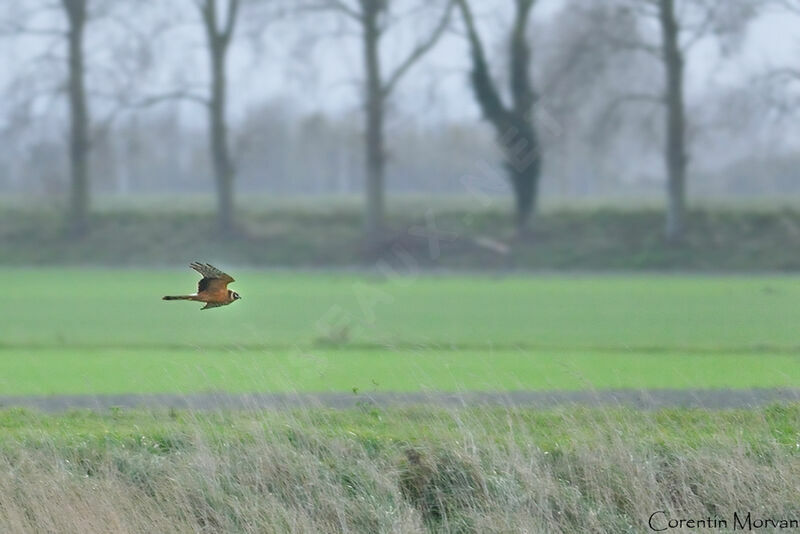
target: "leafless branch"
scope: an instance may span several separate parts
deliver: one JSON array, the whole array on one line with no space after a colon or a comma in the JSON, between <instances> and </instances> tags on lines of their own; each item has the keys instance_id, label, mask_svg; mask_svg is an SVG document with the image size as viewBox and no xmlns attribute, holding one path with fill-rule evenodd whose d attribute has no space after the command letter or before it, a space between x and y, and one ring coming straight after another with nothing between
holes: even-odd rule
<instances>
[{"instance_id":1,"label":"leafless branch","mask_svg":"<svg viewBox=\"0 0 800 534\"><path fill-rule=\"evenodd\" d=\"M315 2L300 4L297 9L301 11L308 11L312 12L319 11L337 11L360 23L363 21L363 14L358 10L349 5L343 0L320 0Z\"/></svg>"},{"instance_id":2,"label":"leafless branch","mask_svg":"<svg viewBox=\"0 0 800 534\"><path fill-rule=\"evenodd\" d=\"M54 28L40 28L28 26L16 22L6 21L0 26L0 37L24 35L53 36L58 37L62 37L66 35L66 30Z\"/></svg>"},{"instance_id":3,"label":"leafless branch","mask_svg":"<svg viewBox=\"0 0 800 534\"><path fill-rule=\"evenodd\" d=\"M800 0L774 0L775 4L780 7L795 14L800 15Z\"/></svg>"},{"instance_id":4,"label":"leafless branch","mask_svg":"<svg viewBox=\"0 0 800 534\"><path fill-rule=\"evenodd\" d=\"M157 95L152 95L144 97L131 104L129 107L134 108L144 108L153 106L168 101L185 101L194 102L206 106L210 106L210 99L204 95L187 91L179 90L171 92Z\"/></svg>"},{"instance_id":5,"label":"leafless branch","mask_svg":"<svg viewBox=\"0 0 800 534\"><path fill-rule=\"evenodd\" d=\"M605 34L605 38L610 45L620 50L635 52L641 52L659 58L661 57L661 48L657 45L652 44L632 39L621 38L621 37L615 35Z\"/></svg>"},{"instance_id":6,"label":"leafless branch","mask_svg":"<svg viewBox=\"0 0 800 534\"><path fill-rule=\"evenodd\" d=\"M228 7L224 29L221 34L221 37L227 42L229 42L232 36L234 29L239 8L239 0L228 0Z\"/></svg>"},{"instance_id":7,"label":"leafless branch","mask_svg":"<svg viewBox=\"0 0 800 534\"><path fill-rule=\"evenodd\" d=\"M387 96L391 93L398 82L407 71L436 44L444 32L448 25L454 2L453 0L448 0L446 7L438 23L427 39L417 45L409 54L404 61L400 63L394 71L388 78L381 90L383 96Z\"/></svg>"},{"instance_id":8,"label":"leafless branch","mask_svg":"<svg viewBox=\"0 0 800 534\"><path fill-rule=\"evenodd\" d=\"M793 81L800 81L800 69L786 67L771 70L766 75L766 79L771 82Z\"/></svg>"},{"instance_id":9,"label":"leafless branch","mask_svg":"<svg viewBox=\"0 0 800 534\"><path fill-rule=\"evenodd\" d=\"M600 125L605 124L613 118L619 111L624 106L635 103L642 104L650 104L665 105L665 97L648 93L623 93L612 99L605 108L597 122Z\"/></svg>"},{"instance_id":10,"label":"leafless branch","mask_svg":"<svg viewBox=\"0 0 800 534\"><path fill-rule=\"evenodd\" d=\"M729 0L716 0L713 4L706 9L702 19L699 23L691 27L687 24L683 24L683 30L689 32L689 37L681 47L684 53L689 51L696 43L706 37L709 33L714 23L718 16L720 8L724 1L731 1Z\"/></svg>"}]
</instances>

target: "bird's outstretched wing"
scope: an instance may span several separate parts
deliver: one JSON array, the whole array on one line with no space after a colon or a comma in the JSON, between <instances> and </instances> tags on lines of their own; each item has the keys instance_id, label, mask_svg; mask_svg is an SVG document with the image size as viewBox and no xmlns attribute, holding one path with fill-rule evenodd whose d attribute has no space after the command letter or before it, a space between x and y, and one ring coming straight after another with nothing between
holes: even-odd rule
<instances>
[{"instance_id":1,"label":"bird's outstretched wing","mask_svg":"<svg viewBox=\"0 0 800 534\"><path fill-rule=\"evenodd\" d=\"M197 262L194 262L189 265L204 277L198 282L198 292L211 291L226 290L228 284L235 281L232 277L209 264L205 264Z\"/></svg>"}]
</instances>

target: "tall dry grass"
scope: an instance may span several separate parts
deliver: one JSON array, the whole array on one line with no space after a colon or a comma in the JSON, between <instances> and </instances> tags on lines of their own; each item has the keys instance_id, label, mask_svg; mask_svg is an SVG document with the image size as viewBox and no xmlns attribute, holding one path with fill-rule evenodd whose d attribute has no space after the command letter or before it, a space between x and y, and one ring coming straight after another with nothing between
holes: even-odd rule
<instances>
[{"instance_id":1,"label":"tall dry grass","mask_svg":"<svg viewBox=\"0 0 800 534\"><path fill-rule=\"evenodd\" d=\"M523 411L433 409L413 411L414 420L397 422L422 431L407 439L364 435L335 420L324 422L312 410L265 416L255 412L210 423L197 413L175 426L163 422L157 440L142 434L135 440L104 440L96 435L54 435L50 430L34 430L0 448L0 533L180 533L184 532L265 533L382 533L648 532L647 518L658 509L676 518L731 518L734 512L752 511L758 517L791 517L796 514L800 484L800 460L793 447L767 435L746 440L738 429L715 427L686 418L686 431L697 436L690 441L662 432L652 414L632 411L621 417L598 409L593 424L563 412L562 430L543 447L543 432ZM401 411L383 417L402 417Z\"/></svg>"}]
</instances>

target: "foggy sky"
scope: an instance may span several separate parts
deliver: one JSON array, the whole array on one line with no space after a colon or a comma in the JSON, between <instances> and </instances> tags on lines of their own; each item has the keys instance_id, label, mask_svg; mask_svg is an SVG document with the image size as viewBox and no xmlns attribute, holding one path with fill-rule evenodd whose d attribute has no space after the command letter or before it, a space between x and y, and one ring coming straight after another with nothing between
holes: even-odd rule
<instances>
[{"instance_id":1,"label":"foggy sky","mask_svg":"<svg viewBox=\"0 0 800 534\"><path fill-rule=\"evenodd\" d=\"M338 176L348 178L344 190L354 190L359 182L360 133L362 129L362 52L357 28L341 24L341 18L317 13L268 21L244 10L229 55L228 115L232 132L242 131L246 119L260 118L279 131L297 163L305 164L303 140L288 133L315 112L334 119L325 142L343 142L347 147L331 148L340 162ZM420 155L412 135L418 125L459 124L477 136L464 145L448 145L446 128L437 128L421 146L430 158L397 156L389 162L390 187L437 188L428 178L432 172L442 184L457 178L465 169L443 163L480 153L493 162L491 129L481 118L468 82L469 64L468 49L456 14L452 30L404 78L390 97L386 137L399 139L406 135L406 146L391 146L390 152ZM86 30L87 80L92 120L101 124L114 107L113 101L103 96L129 90L141 97L185 88L207 95L208 61L204 34L191 0L175 0L134 14L129 22L148 35L160 17L169 21L168 29L154 37L142 53L147 67L137 71L135 47L119 38L126 33L109 21L93 21ZM722 56L716 39L709 37L690 50L686 75L687 111L690 124L706 126L731 89L748 88L751 79L776 67L796 65L800 50L800 17L772 11L752 22L737 53ZM33 162L43 159L27 150L44 139L58 159L65 156L55 148L66 140L67 124L66 104L62 91L65 75L63 37L28 36L0 39L0 88L15 80L23 80L17 95L43 94L32 110L33 123L13 130L14 147L6 147L5 159L15 166L24 152ZM567 132L559 152L545 155L546 171L545 187L562 187L557 181L589 195L602 180L623 184L644 183L657 192L664 174L660 135L635 130L637 124L625 131L606 132L605 137L618 144L598 147L586 139L586 122ZM800 133L787 120L780 126L759 119L760 110L741 113L740 125L736 120L740 107L722 107L728 123L726 132L709 129L693 138L689 147L692 172L730 176L729 168L749 159L765 162L765 179L786 180L787 173L779 163L800 149ZM154 107L132 111L126 116L149 120L167 117L179 124L186 145L172 168L149 169L147 173L187 181L201 175L207 191L212 187L207 175L206 146L206 109L196 103L168 101ZM509 26L511 1L472 0L492 68L502 65L506 33ZM428 19L407 18L384 37L382 51L384 71L389 73L415 43L426 24L434 24L438 13L432 10ZM551 53L556 17L567 0L537 0L531 32L533 60L538 67ZM320 158L321 169L273 170L269 181L262 176L263 161L251 161L252 176L240 176L239 184L274 184L279 180L298 182L298 172L325 182L331 167ZM598 101L609 98L606 86L571 103L567 113L598 108ZM0 101L0 129L19 107L12 98ZM37 22L38 27L64 25L57 11ZM54 44L51 61L43 64L34 61L50 43ZM137 171L121 164L115 175L134 177ZM134 76L114 76L120 65L130 68ZM660 73L661 66L654 62L648 73ZM147 153L147 165L154 165L154 154ZM650 90L661 91L656 79ZM545 93L540 108L549 105ZM659 109L651 107L650 115L659 115ZM195 158L196 168L184 163ZM659 42L656 28L650 38ZM438 135L442 146L430 141Z\"/></svg>"},{"instance_id":2,"label":"foggy sky","mask_svg":"<svg viewBox=\"0 0 800 534\"><path fill-rule=\"evenodd\" d=\"M241 22L229 58L230 93L229 116L234 124L256 105L270 100L289 103L297 112L343 114L359 109L362 64L359 43L353 34L331 36L337 26L323 16L315 15L302 18L291 17L269 23L259 38L254 38L255 23ZM800 56L800 17L774 12L763 15L750 25L742 49L732 58L721 58L714 40L708 39L693 49L687 61L686 91L688 101L707 93L740 84L751 76L772 67L793 65ZM457 31L450 31L401 83L392 99L395 120L405 115L424 122L472 120L480 117L467 82L468 64L465 41ZM140 83L149 94L169 90L175 83L175 76L201 87L207 78L207 64L201 27L190 23L196 16L189 4L182 8L188 23L161 36L154 44L158 65ZM5 67L0 70L0 85L4 85L43 49L43 38L27 37L0 41ZM509 7L511 2L484 1L475 3L488 50L496 49L507 16L499 6ZM384 37L384 68L388 71L413 43L419 21L411 20ZM534 11L533 33L547 26L557 11L563 7L564 0L539 0ZM183 104L183 119L201 125L205 119L203 110L192 104ZM97 56L103 42L103 35L93 35L91 25L86 35L91 55ZM102 110L103 102L93 102L93 109ZM540 51L534 45L534 59Z\"/></svg>"}]
</instances>

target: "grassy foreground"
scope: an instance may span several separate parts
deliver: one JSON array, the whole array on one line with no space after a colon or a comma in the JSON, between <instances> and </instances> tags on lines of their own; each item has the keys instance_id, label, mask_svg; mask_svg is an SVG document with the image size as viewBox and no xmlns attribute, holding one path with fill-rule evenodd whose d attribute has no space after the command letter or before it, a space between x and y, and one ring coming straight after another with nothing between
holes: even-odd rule
<instances>
[{"instance_id":1,"label":"grassy foreground","mask_svg":"<svg viewBox=\"0 0 800 534\"><path fill-rule=\"evenodd\" d=\"M422 407L381 410L366 405L349 411L240 412L225 414L118 412L104 415L85 412L53 417L24 411L0 411L0 524L5 532L314 532L397 533L450 532L466 533L519 532L647 532L649 516L660 509L671 518L719 518L731 523L734 512L760 518L797 519L797 482L800 478L800 406L772 407L760 410L719 412L672 410L645 413L619 409L581 409L546 411L500 408L447 410Z\"/></svg>"},{"instance_id":2,"label":"grassy foreground","mask_svg":"<svg viewBox=\"0 0 800 534\"><path fill-rule=\"evenodd\" d=\"M232 391L359 391L575 389L610 388L797 387L800 383L800 280L793 277L756 277L586 276L447 277L412 275L388 279L376 276L294 274L232 269L243 300L225 308L200 312L196 303L160 301L162 294L193 290L198 277L187 268L171 270L7 269L0 274L9 281L0 313L0 395L21 394Z\"/></svg>"}]
</instances>

